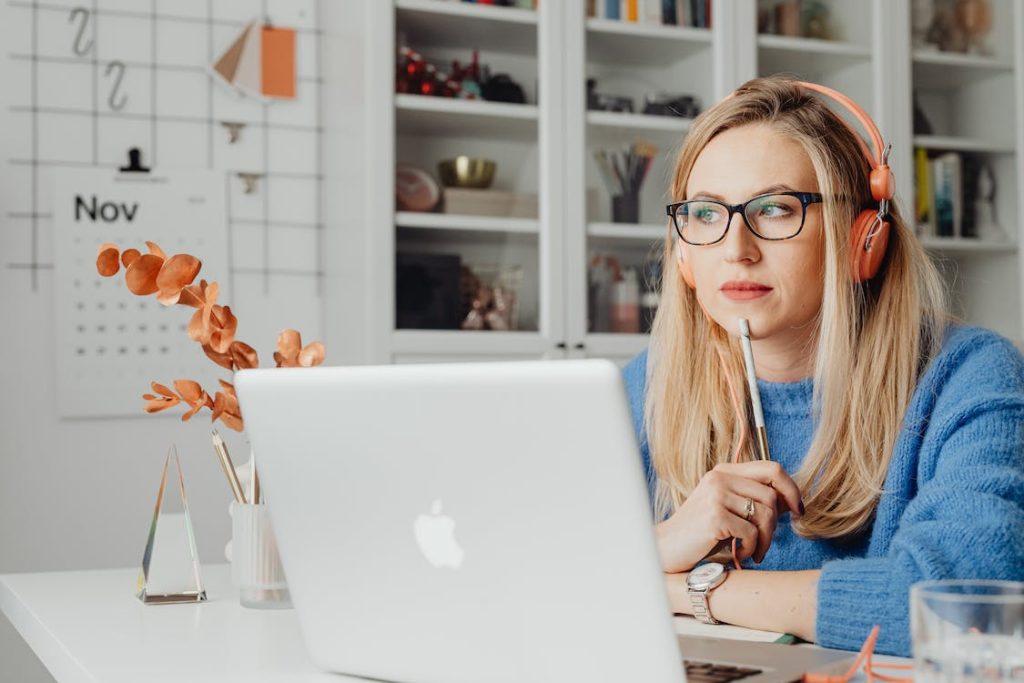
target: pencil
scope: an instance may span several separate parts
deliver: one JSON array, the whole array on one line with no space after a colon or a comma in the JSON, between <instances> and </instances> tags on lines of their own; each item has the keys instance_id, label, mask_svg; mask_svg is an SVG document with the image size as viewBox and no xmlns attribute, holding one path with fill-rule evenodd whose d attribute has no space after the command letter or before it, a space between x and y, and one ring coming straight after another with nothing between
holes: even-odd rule
<instances>
[{"instance_id":1,"label":"pencil","mask_svg":"<svg viewBox=\"0 0 1024 683\"><path fill-rule=\"evenodd\" d=\"M233 494L235 501L240 504L246 504L246 499L236 472L227 449L226 445L215 428L212 432L212 439L214 450L220 462Z\"/></svg>"},{"instance_id":2,"label":"pencil","mask_svg":"<svg viewBox=\"0 0 1024 683\"><path fill-rule=\"evenodd\" d=\"M761 460L770 460L770 455L762 406L757 383L748 322L746 318L739 318L741 346L742 345L748 383L750 391L756 430L759 455Z\"/></svg>"}]
</instances>

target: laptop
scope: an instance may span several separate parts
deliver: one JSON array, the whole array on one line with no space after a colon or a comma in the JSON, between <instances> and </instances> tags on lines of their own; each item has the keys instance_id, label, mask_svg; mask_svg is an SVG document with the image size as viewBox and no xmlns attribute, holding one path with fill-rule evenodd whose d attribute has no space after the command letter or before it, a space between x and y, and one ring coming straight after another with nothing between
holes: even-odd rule
<instances>
[{"instance_id":1,"label":"laptop","mask_svg":"<svg viewBox=\"0 0 1024 683\"><path fill-rule=\"evenodd\" d=\"M236 385L305 643L314 662L325 670L389 681L428 683L555 681L682 683L686 658L690 683L792 681L808 670L839 671L851 662L851 653L779 645L676 636L653 535L651 507L620 370L603 359L424 365L258 369L237 372Z\"/></svg>"}]
</instances>

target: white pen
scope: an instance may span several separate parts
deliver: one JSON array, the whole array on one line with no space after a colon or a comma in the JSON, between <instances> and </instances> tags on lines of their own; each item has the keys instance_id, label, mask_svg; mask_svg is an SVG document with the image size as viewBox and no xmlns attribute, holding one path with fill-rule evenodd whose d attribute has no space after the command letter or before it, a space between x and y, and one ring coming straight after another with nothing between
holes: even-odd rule
<instances>
[{"instance_id":1,"label":"white pen","mask_svg":"<svg viewBox=\"0 0 1024 683\"><path fill-rule=\"evenodd\" d=\"M747 377L753 409L755 425L757 432L757 440L760 459L766 461L770 460L770 456L762 407L756 376L748 322L746 318L739 318L740 336L746 369Z\"/></svg>"}]
</instances>

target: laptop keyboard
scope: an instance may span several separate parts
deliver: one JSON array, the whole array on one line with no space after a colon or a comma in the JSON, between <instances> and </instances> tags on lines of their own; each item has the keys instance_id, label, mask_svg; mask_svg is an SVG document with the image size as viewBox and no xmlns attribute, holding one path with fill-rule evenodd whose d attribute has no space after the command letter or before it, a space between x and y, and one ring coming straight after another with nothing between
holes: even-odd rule
<instances>
[{"instance_id":1,"label":"laptop keyboard","mask_svg":"<svg viewBox=\"0 0 1024 683\"><path fill-rule=\"evenodd\" d=\"M762 670L742 667L684 660L687 683L727 683L762 673Z\"/></svg>"}]
</instances>

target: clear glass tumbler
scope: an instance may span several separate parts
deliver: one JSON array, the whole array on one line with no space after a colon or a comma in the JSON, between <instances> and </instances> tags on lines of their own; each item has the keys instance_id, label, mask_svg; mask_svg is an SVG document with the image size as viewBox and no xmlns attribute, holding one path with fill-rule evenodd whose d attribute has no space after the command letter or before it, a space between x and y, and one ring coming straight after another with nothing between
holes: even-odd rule
<instances>
[{"instance_id":1,"label":"clear glass tumbler","mask_svg":"<svg viewBox=\"0 0 1024 683\"><path fill-rule=\"evenodd\" d=\"M1024 582L969 580L922 581L912 586L910 599L915 683L1024 682Z\"/></svg>"},{"instance_id":2,"label":"clear glass tumbler","mask_svg":"<svg viewBox=\"0 0 1024 683\"><path fill-rule=\"evenodd\" d=\"M241 605L245 607L267 609L290 608L292 604L266 504L244 504L232 503L232 574L235 585L239 588Z\"/></svg>"}]
</instances>

